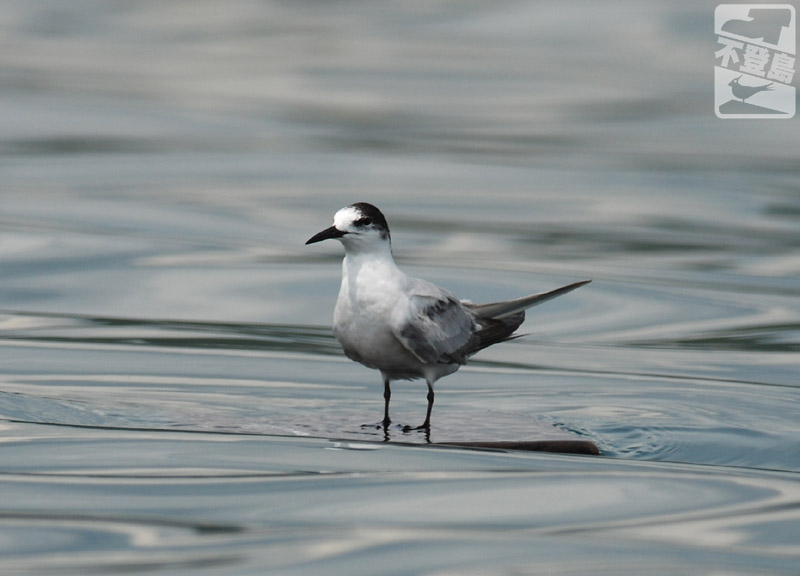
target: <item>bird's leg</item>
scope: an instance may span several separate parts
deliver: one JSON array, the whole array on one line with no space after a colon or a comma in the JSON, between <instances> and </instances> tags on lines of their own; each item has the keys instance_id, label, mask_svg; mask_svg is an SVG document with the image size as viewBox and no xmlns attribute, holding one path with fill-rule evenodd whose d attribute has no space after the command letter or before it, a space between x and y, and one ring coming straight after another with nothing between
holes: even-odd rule
<instances>
[{"instance_id":1,"label":"bird's leg","mask_svg":"<svg viewBox=\"0 0 800 576\"><path fill-rule=\"evenodd\" d=\"M391 396L390 381L387 377L384 380L384 392L383 396L385 401L385 411L384 418L382 423L384 427L388 427L391 423L391 420L389 414L389 405Z\"/></svg>"},{"instance_id":2,"label":"bird's leg","mask_svg":"<svg viewBox=\"0 0 800 576\"><path fill-rule=\"evenodd\" d=\"M426 439L430 442L429 434L430 436L430 420L435 394L434 396L433 382L429 381L427 383L428 389L427 400L428 402L426 416L425 420L422 425L416 427L412 427L408 425L403 428L403 432L407 433L416 430L426 430Z\"/></svg>"},{"instance_id":3,"label":"bird's leg","mask_svg":"<svg viewBox=\"0 0 800 576\"><path fill-rule=\"evenodd\" d=\"M429 381L427 383L428 389L427 400L428 402L426 416L424 423L418 428L421 429L430 430L430 422L431 414L435 396L434 393L433 383Z\"/></svg>"}]
</instances>

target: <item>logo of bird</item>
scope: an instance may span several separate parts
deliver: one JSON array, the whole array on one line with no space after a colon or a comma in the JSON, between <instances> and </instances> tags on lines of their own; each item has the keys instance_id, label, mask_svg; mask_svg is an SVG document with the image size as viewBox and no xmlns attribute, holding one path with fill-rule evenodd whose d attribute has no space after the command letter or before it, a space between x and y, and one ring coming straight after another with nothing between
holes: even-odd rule
<instances>
[{"instance_id":1,"label":"logo of bird","mask_svg":"<svg viewBox=\"0 0 800 576\"><path fill-rule=\"evenodd\" d=\"M772 90L773 83L770 83L758 86L749 86L741 84L740 81L742 74L740 76L730 81L728 85L731 86L731 90L734 97L744 102L749 98L762 91L767 91Z\"/></svg>"}]
</instances>

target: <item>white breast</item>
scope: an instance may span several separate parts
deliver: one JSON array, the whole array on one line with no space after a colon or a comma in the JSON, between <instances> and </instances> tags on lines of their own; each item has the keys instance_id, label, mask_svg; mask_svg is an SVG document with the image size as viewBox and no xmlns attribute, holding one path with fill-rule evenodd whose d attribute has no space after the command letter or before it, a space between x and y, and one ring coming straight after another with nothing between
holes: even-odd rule
<instances>
[{"instance_id":1,"label":"white breast","mask_svg":"<svg viewBox=\"0 0 800 576\"><path fill-rule=\"evenodd\" d=\"M404 290L408 277L389 259L363 258L348 254L343 263L342 282L334 314L334 334L348 357L369 367L404 378L421 376L421 363L395 338L393 330L393 318L408 309L408 297Z\"/></svg>"}]
</instances>

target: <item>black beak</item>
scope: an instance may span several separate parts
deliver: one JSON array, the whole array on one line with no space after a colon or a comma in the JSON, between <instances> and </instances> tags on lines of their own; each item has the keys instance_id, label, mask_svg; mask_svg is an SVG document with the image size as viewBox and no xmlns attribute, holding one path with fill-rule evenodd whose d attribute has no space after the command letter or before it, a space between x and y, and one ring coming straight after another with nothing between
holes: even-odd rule
<instances>
[{"instance_id":1,"label":"black beak","mask_svg":"<svg viewBox=\"0 0 800 576\"><path fill-rule=\"evenodd\" d=\"M306 245L319 242L328 239L332 239L339 238L343 237L346 233L338 229L334 226L332 226L316 234L306 241Z\"/></svg>"}]
</instances>

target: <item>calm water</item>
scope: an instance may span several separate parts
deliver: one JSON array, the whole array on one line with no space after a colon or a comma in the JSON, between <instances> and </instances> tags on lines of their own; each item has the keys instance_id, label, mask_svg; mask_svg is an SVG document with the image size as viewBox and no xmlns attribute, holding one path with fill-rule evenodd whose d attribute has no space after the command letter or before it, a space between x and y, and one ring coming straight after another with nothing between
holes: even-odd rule
<instances>
[{"instance_id":1,"label":"calm water","mask_svg":"<svg viewBox=\"0 0 800 576\"><path fill-rule=\"evenodd\" d=\"M321 2L5 2L0 13L0 441L0 552L4 574L515 574L796 574L800 556L800 135L797 121L720 121L713 113L713 3ZM423 434L363 427L383 415L379 375L344 359L329 331L341 269L339 245L302 245L342 206L363 199L381 206L392 225L395 254L402 267L477 302L508 298L591 277L594 283L531 312L523 329L529 336L483 352L460 372L439 382L430 441L435 443L578 438L598 444L602 457L459 449L427 445ZM418 424L425 412L424 383L394 386L393 415L400 424Z\"/></svg>"}]
</instances>

